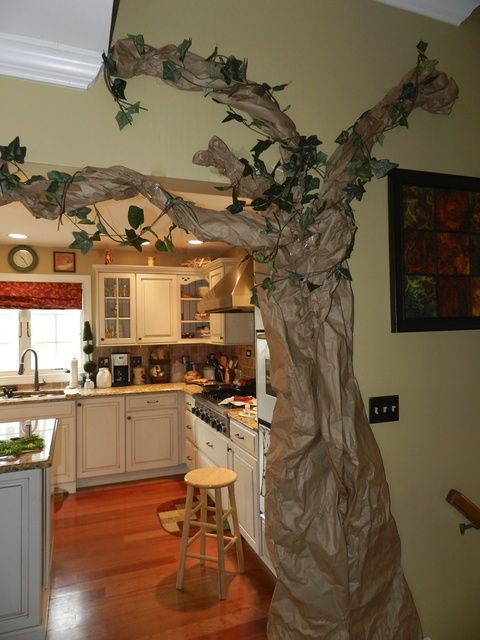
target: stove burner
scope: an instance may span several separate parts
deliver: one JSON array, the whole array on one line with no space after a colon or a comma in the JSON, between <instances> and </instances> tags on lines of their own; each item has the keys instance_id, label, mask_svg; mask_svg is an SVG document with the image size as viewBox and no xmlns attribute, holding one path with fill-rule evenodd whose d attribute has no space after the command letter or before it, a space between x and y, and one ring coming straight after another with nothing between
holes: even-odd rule
<instances>
[{"instance_id":1,"label":"stove burner","mask_svg":"<svg viewBox=\"0 0 480 640\"><path fill-rule=\"evenodd\" d=\"M247 387L235 387L231 385L218 385L214 387L211 386L195 396L195 405L191 412L204 422L208 424L214 429L229 437L229 424L228 411L235 405L219 405L218 403L231 396L252 396L255 392L255 388L251 386Z\"/></svg>"}]
</instances>

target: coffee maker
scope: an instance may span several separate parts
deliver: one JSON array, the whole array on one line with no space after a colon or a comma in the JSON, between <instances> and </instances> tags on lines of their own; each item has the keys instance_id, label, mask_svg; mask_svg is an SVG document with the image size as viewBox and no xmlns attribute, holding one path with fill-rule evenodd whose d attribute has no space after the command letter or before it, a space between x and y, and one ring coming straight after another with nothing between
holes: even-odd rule
<instances>
[{"instance_id":1,"label":"coffee maker","mask_svg":"<svg viewBox=\"0 0 480 640\"><path fill-rule=\"evenodd\" d=\"M112 386L124 386L130 384L130 355L127 353L111 353L111 360Z\"/></svg>"}]
</instances>

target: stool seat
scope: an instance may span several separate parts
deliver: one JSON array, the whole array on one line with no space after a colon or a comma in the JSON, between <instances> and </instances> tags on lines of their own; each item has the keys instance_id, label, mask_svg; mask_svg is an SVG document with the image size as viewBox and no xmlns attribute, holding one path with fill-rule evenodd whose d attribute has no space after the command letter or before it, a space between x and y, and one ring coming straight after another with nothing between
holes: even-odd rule
<instances>
[{"instance_id":1,"label":"stool seat","mask_svg":"<svg viewBox=\"0 0 480 640\"><path fill-rule=\"evenodd\" d=\"M223 468L215 468L208 467L191 470L185 475L184 480L187 485L191 485L197 488L213 489L226 487L234 483L237 478L237 473L231 469Z\"/></svg>"},{"instance_id":2,"label":"stool seat","mask_svg":"<svg viewBox=\"0 0 480 640\"><path fill-rule=\"evenodd\" d=\"M217 562L218 574L219 597L222 601L225 597L225 553L233 544L236 548L238 568L241 573L244 569L244 562L242 545L235 499L234 484L237 479L237 473L231 469L215 467L192 469L185 475L184 480L187 486L187 491L180 557L177 575L176 588L182 590L183 584L186 558L194 558L199 559L201 564L206 560ZM208 537L217 539L217 555L213 556L206 554L206 541ZM233 524L231 536L224 534L224 522L230 515ZM224 510L222 503L222 488L228 492L229 507ZM215 506L209 506L207 490L214 490ZM188 547L197 540L201 543L199 552L188 551ZM193 499L195 489L199 491L199 502L193 507ZM190 537L190 527L198 527L198 531ZM214 514L214 522L209 522L207 516L210 512Z\"/></svg>"}]
</instances>

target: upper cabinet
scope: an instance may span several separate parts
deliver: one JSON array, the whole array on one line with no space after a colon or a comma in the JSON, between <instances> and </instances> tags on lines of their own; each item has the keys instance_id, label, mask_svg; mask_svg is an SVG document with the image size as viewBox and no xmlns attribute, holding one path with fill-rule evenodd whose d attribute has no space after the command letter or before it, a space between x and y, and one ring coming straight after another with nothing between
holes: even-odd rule
<instances>
[{"instance_id":1,"label":"upper cabinet","mask_svg":"<svg viewBox=\"0 0 480 640\"><path fill-rule=\"evenodd\" d=\"M204 294L221 279L237 262L233 259L218 259L201 269L162 267L143 267L127 266L115 267L99 265L93 267L96 278L96 326L97 346L115 346L137 344L206 343L217 344L253 344L254 336L253 313L211 314L200 313L197 307Z\"/></svg>"}]
</instances>

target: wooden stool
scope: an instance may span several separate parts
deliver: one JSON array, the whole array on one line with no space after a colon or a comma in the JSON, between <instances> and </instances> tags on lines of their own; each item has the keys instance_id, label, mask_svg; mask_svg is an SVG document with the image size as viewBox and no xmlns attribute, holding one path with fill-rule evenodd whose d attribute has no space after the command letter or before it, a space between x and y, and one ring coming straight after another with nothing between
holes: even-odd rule
<instances>
[{"instance_id":1,"label":"wooden stool","mask_svg":"<svg viewBox=\"0 0 480 640\"><path fill-rule=\"evenodd\" d=\"M198 558L201 565L206 560L218 562L219 600L225 599L225 571L224 554L232 545L236 545L238 569L241 574L244 570L244 562L242 544L239 528L234 491L234 484L237 478L237 472L224 468L201 468L192 470L185 475L184 479L187 485L187 494L179 565L176 584L176 588L182 590L183 584L186 557ZM213 537L217 539L217 556L206 555L205 543L207 537ZM233 536L224 535L224 522L231 514L233 523ZM224 511L222 505L222 488L228 487L228 492L230 507ZM215 507L207 506L207 489L215 489ZM187 552L187 547L200 538L200 553ZM200 490L200 502L192 509L193 498L195 488ZM208 512L215 512L215 523L206 522ZM200 528L193 536L189 537L189 526L195 526ZM200 510L200 520L192 519Z\"/></svg>"}]
</instances>

